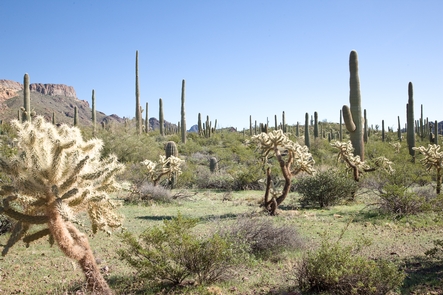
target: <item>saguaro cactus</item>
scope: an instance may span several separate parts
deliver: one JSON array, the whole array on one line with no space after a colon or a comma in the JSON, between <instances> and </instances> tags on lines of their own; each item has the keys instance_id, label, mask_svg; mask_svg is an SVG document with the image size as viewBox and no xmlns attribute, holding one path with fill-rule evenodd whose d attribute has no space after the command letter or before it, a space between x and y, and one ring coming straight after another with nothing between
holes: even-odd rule
<instances>
[{"instance_id":1,"label":"saguaro cactus","mask_svg":"<svg viewBox=\"0 0 443 295\"><path fill-rule=\"evenodd\" d=\"M24 76L24 104L22 112L22 120L23 122L32 120L31 119L31 115L30 96L30 92L29 75L26 73Z\"/></svg>"},{"instance_id":2,"label":"saguaro cactus","mask_svg":"<svg viewBox=\"0 0 443 295\"><path fill-rule=\"evenodd\" d=\"M363 162L364 160L364 151L363 128L363 124L361 103L360 84L358 72L358 59L357 52L353 50L350 54L349 63L350 78L349 82L350 88L350 93L349 97L350 103L350 107L344 105L342 109L343 111L343 118L345 122L346 127L350 134L351 143L354 148L354 156L358 155Z\"/></svg>"},{"instance_id":3,"label":"saguaro cactus","mask_svg":"<svg viewBox=\"0 0 443 295\"><path fill-rule=\"evenodd\" d=\"M217 158L213 157L212 156L209 160L209 167L211 172L213 173L217 172L218 168L218 163Z\"/></svg>"},{"instance_id":4,"label":"saguaro cactus","mask_svg":"<svg viewBox=\"0 0 443 295\"><path fill-rule=\"evenodd\" d=\"M93 132L93 136L95 136L96 132L96 115L95 98L95 92L93 88L92 93L92 118Z\"/></svg>"},{"instance_id":5,"label":"saguaro cactus","mask_svg":"<svg viewBox=\"0 0 443 295\"><path fill-rule=\"evenodd\" d=\"M97 265L86 234L80 232L75 225L79 214L88 213L93 232L121 226L121 218L115 211L115 205L107 194L119 188L113 176L123 169L124 165L118 163L117 158L113 155L103 159L100 154L104 143L98 139L84 141L78 128L63 124L57 128L39 115L35 120L22 123L15 121L10 122L17 132L18 153L10 159L4 158L0 159L0 170L10 178L13 185L3 183L0 192L0 212L16 220L13 232L1 254L6 255L9 249L20 240L27 244L44 237L50 237L49 241L54 241L65 255L78 262L85 275L88 287L95 294L112 294Z\"/></svg>"},{"instance_id":6,"label":"saguaro cactus","mask_svg":"<svg viewBox=\"0 0 443 295\"><path fill-rule=\"evenodd\" d=\"M318 114L315 110L314 115L314 138L318 138L319 136L318 120Z\"/></svg>"},{"instance_id":7,"label":"saguaro cactus","mask_svg":"<svg viewBox=\"0 0 443 295\"><path fill-rule=\"evenodd\" d=\"M412 82L409 82L408 87L408 94L407 115L407 141L408 145L409 153L412 157L412 160L415 161L415 140L414 115L414 111L413 90L413 86Z\"/></svg>"},{"instance_id":8,"label":"saguaro cactus","mask_svg":"<svg viewBox=\"0 0 443 295\"><path fill-rule=\"evenodd\" d=\"M142 128L142 118L140 110L141 110L140 101L139 81L139 76L138 59L139 55L137 49L136 54L136 74L135 72L136 78L136 88L135 92L136 100L135 114L136 122L137 133L140 134L141 134Z\"/></svg>"},{"instance_id":9,"label":"saguaro cactus","mask_svg":"<svg viewBox=\"0 0 443 295\"><path fill-rule=\"evenodd\" d=\"M166 159L173 157L177 158L178 156L178 150L175 142L173 141L168 141L165 146L165 151ZM177 180L177 176L176 173L172 173L169 179L169 186L170 184L171 188L174 188L175 185ZM167 167L168 169L170 164L168 162Z\"/></svg>"},{"instance_id":10,"label":"saguaro cactus","mask_svg":"<svg viewBox=\"0 0 443 295\"><path fill-rule=\"evenodd\" d=\"M74 108L74 126L78 126L79 121L78 118L78 109L76 105Z\"/></svg>"},{"instance_id":11,"label":"saguaro cactus","mask_svg":"<svg viewBox=\"0 0 443 295\"><path fill-rule=\"evenodd\" d=\"M186 127L185 108L185 81L183 78L182 82L181 99L181 137L182 143L186 144Z\"/></svg>"},{"instance_id":12,"label":"saguaro cactus","mask_svg":"<svg viewBox=\"0 0 443 295\"><path fill-rule=\"evenodd\" d=\"M307 112L305 115L305 129L304 134L305 140L305 144L310 150L310 144L309 127L309 115Z\"/></svg>"},{"instance_id":13,"label":"saguaro cactus","mask_svg":"<svg viewBox=\"0 0 443 295\"><path fill-rule=\"evenodd\" d=\"M163 106L163 105L161 97L159 100L159 117L160 131L160 135L163 136L165 135L164 124Z\"/></svg>"}]
</instances>

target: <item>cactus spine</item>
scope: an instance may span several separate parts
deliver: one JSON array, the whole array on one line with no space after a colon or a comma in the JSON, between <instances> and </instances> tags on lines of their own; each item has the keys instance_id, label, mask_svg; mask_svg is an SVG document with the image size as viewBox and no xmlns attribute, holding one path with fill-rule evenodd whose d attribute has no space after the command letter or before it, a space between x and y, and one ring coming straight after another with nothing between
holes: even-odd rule
<instances>
[{"instance_id":1,"label":"cactus spine","mask_svg":"<svg viewBox=\"0 0 443 295\"><path fill-rule=\"evenodd\" d=\"M305 134L304 132L305 140L305 145L309 148L310 148L310 144L309 127L309 115L307 112L305 115Z\"/></svg>"},{"instance_id":2,"label":"cactus spine","mask_svg":"<svg viewBox=\"0 0 443 295\"><path fill-rule=\"evenodd\" d=\"M92 93L92 118L93 132L93 136L95 136L96 132L96 115L95 98L95 92L93 88Z\"/></svg>"},{"instance_id":3,"label":"cactus spine","mask_svg":"<svg viewBox=\"0 0 443 295\"><path fill-rule=\"evenodd\" d=\"M182 82L181 101L181 137L182 143L186 144L186 128L185 109L185 81L183 78Z\"/></svg>"},{"instance_id":4,"label":"cactus spine","mask_svg":"<svg viewBox=\"0 0 443 295\"><path fill-rule=\"evenodd\" d=\"M164 123L163 106L162 100L160 97L159 102L159 114L160 134L161 136L165 136Z\"/></svg>"},{"instance_id":5,"label":"cactus spine","mask_svg":"<svg viewBox=\"0 0 443 295\"><path fill-rule=\"evenodd\" d=\"M137 132L139 134L141 134L142 126L142 122L140 101L139 82L138 60L139 55L137 49L136 54L136 74L135 72L136 78L136 92L135 90L136 102L135 113Z\"/></svg>"},{"instance_id":6,"label":"cactus spine","mask_svg":"<svg viewBox=\"0 0 443 295\"><path fill-rule=\"evenodd\" d=\"M351 143L354 148L354 155L357 156L358 155L363 162L364 160L364 152L363 129L361 101L360 86L358 71L358 59L357 52L353 50L350 54L349 63L350 78L349 82L350 88L350 93L349 97L350 103L350 107L344 105L342 109L343 111L343 116L345 123L346 127L350 134Z\"/></svg>"},{"instance_id":7,"label":"cactus spine","mask_svg":"<svg viewBox=\"0 0 443 295\"><path fill-rule=\"evenodd\" d=\"M415 161L415 149L414 151L415 144L415 140L414 119L414 111L413 90L413 86L412 82L409 82L408 87L408 94L407 115L407 141L409 150L409 154L412 156L412 160Z\"/></svg>"},{"instance_id":8,"label":"cactus spine","mask_svg":"<svg viewBox=\"0 0 443 295\"><path fill-rule=\"evenodd\" d=\"M30 92L29 75L26 73L24 76L24 104L22 114L22 120L23 122L32 120L31 119L31 115L30 98Z\"/></svg>"}]
</instances>

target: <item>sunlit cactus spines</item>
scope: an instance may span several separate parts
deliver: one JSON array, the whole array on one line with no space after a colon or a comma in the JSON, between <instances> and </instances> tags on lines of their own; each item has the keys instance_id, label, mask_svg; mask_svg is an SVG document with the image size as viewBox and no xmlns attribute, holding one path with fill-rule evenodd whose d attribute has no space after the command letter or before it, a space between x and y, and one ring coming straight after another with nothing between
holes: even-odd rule
<instances>
[{"instance_id":1,"label":"sunlit cactus spines","mask_svg":"<svg viewBox=\"0 0 443 295\"><path fill-rule=\"evenodd\" d=\"M152 182L154 186L157 186L160 180L165 177L169 180L181 174L181 165L185 162L179 158L175 156L171 156L167 158L166 156L160 154L158 162L154 162L149 160L145 160L141 163L145 168L148 178Z\"/></svg>"},{"instance_id":2,"label":"sunlit cactus spines","mask_svg":"<svg viewBox=\"0 0 443 295\"><path fill-rule=\"evenodd\" d=\"M363 162L364 160L364 152L363 123L361 102L360 85L358 70L358 57L356 51L351 51L349 61L350 81L349 79L350 91L349 96L350 106L344 105L342 109L343 113L343 117L347 129L350 134L350 138L354 149L354 155L358 155Z\"/></svg>"},{"instance_id":3,"label":"sunlit cactus spines","mask_svg":"<svg viewBox=\"0 0 443 295\"><path fill-rule=\"evenodd\" d=\"M2 253L6 255L11 247L17 242L21 240L28 244L45 236L56 243L65 255L79 263L85 274L89 289L102 294L112 294L109 288L97 266L86 236L75 227L76 217L83 212L87 213L94 233L100 230L108 232L112 228L121 227L121 216L116 213L115 206L107 194L120 188L113 177L125 168L114 155L102 159L101 152L104 143L98 139L84 141L78 128L63 124L58 128L39 115L32 121L20 122L15 120L10 123L17 132L17 154L9 159L0 159L0 171L11 179L11 183L2 185L0 192L0 212L17 220L14 230Z\"/></svg>"},{"instance_id":4,"label":"sunlit cactus spines","mask_svg":"<svg viewBox=\"0 0 443 295\"><path fill-rule=\"evenodd\" d=\"M408 94L407 115L407 140L409 151L409 153L412 157L413 162L415 159L415 142L414 113L414 109L413 90L413 86L412 82L409 82L408 87Z\"/></svg>"},{"instance_id":5,"label":"sunlit cactus spines","mask_svg":"<svg viewBox=\"0 0 443 295\"><path fill-rule=\"evenodd\" d=\"M443 168L443 152L440 151L440 145L434 144L429 144L427 148L422 146L413 148L425 157L420 160L420 161L425 168L429 171L435 168L436 172L436 193L439 194L441 193L442 176Z\"/></svg>"},{"instance_id":6,"label":"sunlit cactus spines","mask_svg":"<svg viewBox=\"0 0 443 295\"><path fill-rule=\"evenodd\" d=\"M32 120L31 119L31 113L30 94L30 88L29 75L26 73L24 76L24 93L23 91L24 97L24 103L22 111L22 120L23 122Z\"/></svg>"},{"instance_id":7,"label":"sunlit cactus spines","mask_svg":"<svg viewBox=\"0 0 443 295\"><path fill-rule=\"evenodd\" d=\"M266 188L263 205L270 215L275 215L278 207L284 200L288 194L291 186L291 179L300 172L305 172L312 175L315 171L314 166L315 162L307 147L308 146L302 146L292 141L284 134L283 130L273 130L272 132L259 134L252 137L250 141L256 143L261 152L262 157L265 165L268 165L268 161L269 157L274 156L276 157L285 180L285 184L282 192L278 195L270 196L272 182L269 167L265 170L267 170Z\"/></svg>"}]
</instances>

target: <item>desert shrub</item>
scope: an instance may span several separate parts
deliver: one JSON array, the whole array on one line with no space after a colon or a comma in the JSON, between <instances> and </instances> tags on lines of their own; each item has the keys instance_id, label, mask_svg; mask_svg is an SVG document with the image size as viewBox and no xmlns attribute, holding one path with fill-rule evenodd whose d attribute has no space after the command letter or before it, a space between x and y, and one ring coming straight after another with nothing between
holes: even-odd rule
<instances>
[{"instance_id":1,"label":"desert shrub","mask_svg":"<svg viewBox=\"0 0 443 295\"><path fill-rule=\"evenodd\" d=\"M151 183L146 181L138 185L134 185L130 193L124 199L125 202L130 203L139 204L141 203L150 204L153 202L165 203L169 203L173 201L171 191L161 186L155 186Z\"/></svg>"},{"instance_id":2,"label":"desert shrub","mask_svg":"<svg viewBox=\"0 0 443 295\"><path fill-rule=\"evenodd\" d=\"M285 250L294 250L302 248L303 243L297 230L293 226L284 224L278 225L268 218L257 218L243 217L243 216L236 219L236 221L228 226L224 226L220 231L220 235L230 237L236 241L236 243L245 243L247 247L247 251L255 257L265 259L278 259L280 254Z\"/></svg>"},{"instance_id":3,"label":"desert shrub","mask_svg":"<svg viewBox=\"0 0 443 295\"><path fill-rule=\"evenodd\" d=\"M425 252L425 255L430 257L442 260L443 258L443 240L441 239L435 239L437 240L433 240L434 247L430 249Z\"/></svg>"},{"instance_id":4,"label":"desert shrub","mask_svg":"<svg viewBox=\"0 0 443 295\"><path fill-rule=\"evenodd\" d=\"M298 179L295 185L295 190L302 195L300 202L303 206L310 205L318 206L321 208L330 206L338 203L343 200L348 200L353 199L355 194L358 189L358 183L341 173L336 171L320 171L313 176L308 176Z\"/></svg>"},{"instance_id":5,"label":"desert shrub","mask_svg":"<svg viewBox=\"0 0 443 295\"><path fill-rule=\"evenodd\" d=\"M405 276L393 263L383 260L376 261L356 255L352 246L343 246L338 242L331 242L329 238L325 236L318 250L308 252L296 270L296 275L299 287L302 291L319 292L327 292L331 294L386 294L397 289L401 286Z\"/></svg>"},{"instance_id":6,"label":"desert shrub","mask_svg":"<svg viewBox=\"0 0 443 295\"><path fill-rule=\"evenodd\" d=\"M406 187L395 185L388 184L384 186L384 191L380 195L380 210L385 213L394 214L399 217L407 215L415 214L431 210L432 209L430 201L425 196L417 194L416 192Z\"/></svg>"},{"instance_id":7,"label":"desert shrub","mask_svg":"<svg viewBox=\"0 0 443 295\"><path fill-rule=\"evenodd\" d=\"M151 228L142 233L138 239L126 231L121 237L127 247L118 251L119 255L138 271L138 275L151 281L168 282L175 285L179 284L188 278L194 279L199 283L210 283L229 275L234 266L243 260L243 256L237 245L225 237L215 234L205 238L198 237L193 231L199 220L186 218L180 214L175 218L168 220L164 220L162 225Z\"/></svg>"}]
</instances>

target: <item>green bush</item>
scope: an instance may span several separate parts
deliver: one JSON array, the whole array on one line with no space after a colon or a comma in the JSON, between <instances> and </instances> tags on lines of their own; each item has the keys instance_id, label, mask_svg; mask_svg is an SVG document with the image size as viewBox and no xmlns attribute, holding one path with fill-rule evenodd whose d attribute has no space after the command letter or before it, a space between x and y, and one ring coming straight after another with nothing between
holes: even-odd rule
<instances>
[{"instance_id":1,"label":"green bush","mask_svg":"<svg viewBox=\"0 0 443 295\"><path fill-rule=\"evenodd\" d=\"M313 176L307 176L299 179L295 185L295 191L302 195L300 202L303 206L311 205L318 206L321 208L331 206L336 204L343 200L351 200L353 199L358 188L358 183L337 171L319 171Z\"/></svg>"},{"instance_id":2,"label":"green bush","mask_svg":"<svg viewBox=\"0 0 443 295\"><path fill-rule=\"evenodd\" d=\"M386 294L397 289L401 286L405 276L393 263L387 261L381 260L376 261L353 254L353 246L341 246L338 242L334 243L330 241L327 237L324 237L320 247L317 251L309 251L296 270L296 274L299 287L302 291L317 292L327 292L331 294L343 295L352 294L367 295Z\"/></svg>"},{"instance_id":3,"label":"green bush","mask_svg":"<svg viewBox=\"0 0 443 295\"><path fill-rule=\"evenodd\" d=\"M151 183L145 181L138 185L133 185L132 190L131 188L131 193L127 195L124 199L125 202L135 204L139 204L143 203L148 205L154 202L163 203L172 203L173 199L171 192L172 191L161 186L155 186Z\"/></svg>"},{"instance_id":4,"label":"green bush","mask_svg":"<svg viewBox=\"0 0 443 295\"><path fill-rule=\"evenodd\" d=\"M127 247L118 251L119 255L138 271L138 275L151 281L168 282L175 285L179 284L188 278L193 279L200 283L210 283L229 275L234 266L243 261L244 257L238 246L228 239L217 234L213 234L207 238L200 238L191 231L197 224L197 219L186 218L179 214L175 219L163 221L163 225L151 228L142 233L138 239L128 232L122 234L123 241Z\"/></svg>"}]
</instances>

